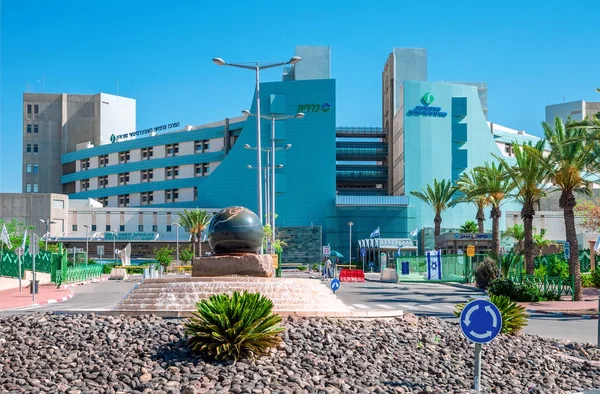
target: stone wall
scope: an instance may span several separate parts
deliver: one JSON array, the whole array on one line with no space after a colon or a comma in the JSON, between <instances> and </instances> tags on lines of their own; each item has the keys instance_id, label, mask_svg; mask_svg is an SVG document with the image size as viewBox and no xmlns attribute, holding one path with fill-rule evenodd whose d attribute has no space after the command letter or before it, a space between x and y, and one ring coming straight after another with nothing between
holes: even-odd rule
<instances>
[{"instance_id":1,"label":"stone wall","mask_svg":"<svg viewBox=\"0 0 600 394\"><path fill-rule=\"evenodd\" d=\"M322 227L318 226L304 226L300 227L279 227L277 230L280 238L288 244L283 248L282 257L282 263L302 263L304 264L319 263L322 257Z\"/></svg>"}]
</instances>

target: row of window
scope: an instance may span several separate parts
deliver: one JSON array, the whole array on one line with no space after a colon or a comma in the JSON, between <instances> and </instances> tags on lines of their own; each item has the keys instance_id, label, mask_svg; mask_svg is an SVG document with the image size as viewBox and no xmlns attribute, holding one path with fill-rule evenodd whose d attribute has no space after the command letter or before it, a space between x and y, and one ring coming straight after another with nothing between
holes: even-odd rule
<instances>
[{"instance_id":1,"label":"row of window","mask_svg":"<svg viewBox=\"0 0 600 394\"><path fill-rule=\"evenodd\" d=\"M39 105L37 104L27 104L26 109L27 118L31 118L33 111L33 115L35 116L39 115Z\"/></svg>"},{"instance_id":2,"label":"row of window","mask_svg":"<svg viewBox=\"0 0 600 394\"><path fill-rule=\"evenodd\" d=\"M38 184L33 184L33 185L28 183L27 185L26 183L26 192L29 193L34 192L32 193L37 193L38 191Z\"/></svg>"},{"instance_id":3,"label":"row of window","mask_svg":"<svg viewBox=\"0 0 600 394\"><path fill-rule=\"evenodd\" d=\"M138 225L138 232L144 232L146 227L143 225ZM158 225L152 225L152 232L158 232ZM172 225L166 225L166 232L172 232ZM123 232L127 231L125 229L125 225L120 225L119 227L119 231ZM91 226L91 230L92 232L97 231L97 225L93 224ZM72 226L72 231L78 231L78 225L74 224ZM111 225L106 225L105 227L105 231L111 231Z\"/></svg>"},{"instance_id":4,"label":"row of window","mask_svg":"<svg viewBox=\"0 0 600 394\"><path fill-rule=\"evenodd\" d=\"M194 173L196 177L200 176L204 176L209 172L210 168L209 163L202 163L194 165ZM173 166L169 167L165 167L165 179L176 179L179 175L179 166ZM150 182L153 178L154 170L152 169L141 171L141 182ZM130 173L128 172L118 174L118 185L127 185L130 181ZM108 187L108 175L98 176L98 188L104 188ZM80 188L83 192L89 189L89 178L80 181Z\"/></svg>"},{"instance_id":5,"label":"row of window","mask_svg":"<svg viewBox=\"0 0 600 394\"><path fill-rule=\"evenodd\" d=\"M26 147L26 152L29 153L38 153L38 144L27 144Z\"/></svg>"},{"instance_id":6,"label":"row of window","mask_svg":"<svg viewBox=\"0 0 600 394\"><path fill-rule=\"evenodd\" d=\"M37 124L27 124L26 127L26 132L30 134L33 133L38 133L39 131L39 125Z\"/></svg>"},{"instance_id":7,"label":"row of window","mask_svg":"<svg viewBox=\"0 0 600 394\"><path fill-rule=\"evenodd\" d=\"M210 145L209 140L203 140L199 141L195 141L195 153L202 153L208 150ZM169 144L165 145L166 156L171 157L176 156L179 152L179 143L174 144ZM141 148L141 156L142 160L150 160L153 156L153 147ZM119 160L119 164L124 164L130 161L131 151L123 151L118 153ZM99 163L99 167L106 167L109 163L108 153L104 155L98 156ZM82 171L90 168L89 157L80 161Z\"/></svg>"},{"instance_id":8,"label":"row of window","mask_svg":"<svg viewBox=\"0 0 600 394\"><path fill-rule=\"evenodd\" d=\"M179 189L168 189L158 192L151 191L149 192L141 192L141 205L151 205L153 202L155 193L164 193L165 198L165 202L174 202L178 201L179 197ZM118 196L118 207L125 207L129 206L130 202L130 194L122 194ZM96 199L104 206L108 206L108 197L101 197ZM198 191L197 187L194 187L194 199L197 199L198 195Z\"/></svg>"},{"instance_id":9,"label":"row of window","mask_svg":"<svg viewBox=\"0 0 600 394\"><path fill-rule=\"evenodd\" d=\"M38 165L38 164L27 163L26 166L26 172L29 173L38 173L39 166Z\"/></svg>"}]
</instances>

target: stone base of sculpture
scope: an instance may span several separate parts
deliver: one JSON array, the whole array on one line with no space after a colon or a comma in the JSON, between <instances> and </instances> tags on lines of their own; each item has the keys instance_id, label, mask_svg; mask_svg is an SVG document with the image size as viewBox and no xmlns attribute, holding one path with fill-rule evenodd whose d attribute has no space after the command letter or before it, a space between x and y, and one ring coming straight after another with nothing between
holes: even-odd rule
<instances>
[{"instance_id":1,"label":"stone base of sculpture","mask_svg":"<svg viewBox=\"0 0 600 394\"><path fill-rule=\"evenodd\" d=\"M239 255L222 255L200 258L195 258L192 263L192 277L198 277L237 276L270 277L274 276L273 264L271 255L245 254Z\"/></svg>"},{"instance_id":2,"label":"stone base of sculpture","mask_svg":"<svg viewBox=\"0 0 600 394\"><path fill-rule=\"evenodd\" d=\"M110 275L109 280L126 280L128 279L128 275L126 269L122 269L112 268Z\"/></svg>"}]
</instances>

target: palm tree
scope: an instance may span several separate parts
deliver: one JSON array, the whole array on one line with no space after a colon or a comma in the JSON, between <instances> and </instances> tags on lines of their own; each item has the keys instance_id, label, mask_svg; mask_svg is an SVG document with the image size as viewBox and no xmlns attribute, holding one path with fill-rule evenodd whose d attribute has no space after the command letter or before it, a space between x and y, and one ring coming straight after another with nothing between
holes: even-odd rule
<instances>
[{"instance_id":1,"label":"palm tree","mask_svg":"<svg viewBox=\"0 0 600 394\"><path fill-rule=\"evenodd\" d=\"M491 207L490 217L492 220L492 252L496 255L500 255L500 240L499 221L501 217L501 207L507 200L508 195L513 190L514 185L508 174L504 165L493 163L486 163L481 167L477 167L472 171L481 173L476 177L480 177L480 182L477 187L472 190L473 195L486 196L488 202Z\"/></svg>"},{"instance_id":2,"label":"palm tree","mask_svg":"<svg viewBox=\"0 0 600 394\"><path fill-rule=\"evenodd\" d=\"M442 219L441 217L441 213L451 206L456 205L451 200L457 189L450 180L444 180L440 181L434 179L433 184L433 188L429 185L428 185L420 191L411 191L410 194L420 199L429 205L435 211L434 226L434 236L440 236Z\"/></svg>"},{"instance_id":3,"label":"palm tree","mask_svg":"<svg viewBox=\"0 0 600 394\"><path fill-rule=\"evenodd\" d=\"M521 215L524 227L523 236L523 244L522 253L524 253L526 272L528 274L533 274L535 269L534 260L533 219L535 212L535 208L542 198L546 196L547 189L543 186L548 182L550 173L548 166L544 162L544 154L545 140L540 140L534 145L530 142L513 145L515 161L515 165L509 165L504 158L494 155L498 159L512 181L514 185L514 192L512 197L517 201L522 204Z\"/></svg>"},{"instance_id":4,"label":"palm tree","mask_svg":"<svg viewBox=\"0 0 600 394\"><path fill-rule=\"evenodd\" d=\"M596 141L587 141L588 135L585 128L566 127L558 116L555 120L554 127L547 123L542 123L545 136L551 150L550 155L541 161L547 166L550 172L550 181L562 191L559 201L559 206L563 209L566 234L566 240L570 245L569 268L570 273L575 278L574 300L581 300L582 296L581 278L574 213L574 208L577 202L573 191L579 191L591 195L590 184L585 175L586 171L594 171L597 165L594 150L598 148Z\"/></svg>"},{"instance_id":5,"label":"palm tree","mask_svg":"<svg viewBox=\"0 0 600 394\"><path fill-rule=\"evenodd\" d=\"M459 232L464 233L477 233L478 231L478 227L476 222L469 220L459 227Z\"/></svg>"},{"instance_id":6,"label":"palm tree","mask_svg":"<svg viewBox=\"0 0 600 394\"><path fill-rule=\"evenodd\" d=\"M179 217L179 223L183 226L190 232L192 244L195 252L195 242L198 242L198 257L202 257L201 246L201 239L202 233L206 228L210 222L211 216L206 210L200 210L197 208L194 210L190 210L184 209L184 213L178 213Z\"/></svg>"},{"instance_id":7,"label":"palm tree","mask_svg":"<svg viewBox=\"0 0 600 394\"><path fill-rule=\"evenodd\" d=\"M507 228L505 232L504 233L505 236L514 238L517 242L520 254L521 253L522 253L524 248L523 245L523 241L525 237L524 232L524 226L521 224L515 224L511 227Z\"/></svg>"},{"instance_id":8,"label":"palm tree","mask_svg":"<svg viewBox=\"0 0 600 394\"><path fill-rule=\"evenodd\" d=\"M457 185L459 190L464 196L460 198L460 202L469 202L474 203L477 208L476 218L479 233L484 233L484 228L485 214L484 209L489 203L486 195L477 195L472 192L477 189L482 182L482 174L478 171L472 171L469 173L463 173L461 177L457 181Z\"/></svg>"}]
</instances>

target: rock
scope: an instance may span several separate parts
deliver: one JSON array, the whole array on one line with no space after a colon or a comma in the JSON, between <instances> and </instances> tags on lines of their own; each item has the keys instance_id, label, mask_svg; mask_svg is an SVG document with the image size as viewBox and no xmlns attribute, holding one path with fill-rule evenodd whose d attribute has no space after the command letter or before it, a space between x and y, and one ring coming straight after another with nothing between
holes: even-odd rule
<instances>
[{"instance_id":1,"label":"rock","mask_svg":"<svg viewBox=\"0 0 600 394\"><path fill-rule=\"evenodd\" d=\"M237 256L229 255L215 256L199 258L195 258L192 263L192 277L205 277L226 276L235 275L257 277L269 277L273 276L273 267L272 256L267 254L260 255L254 254L246 254Z\"/></svg>"}]
</instances>

